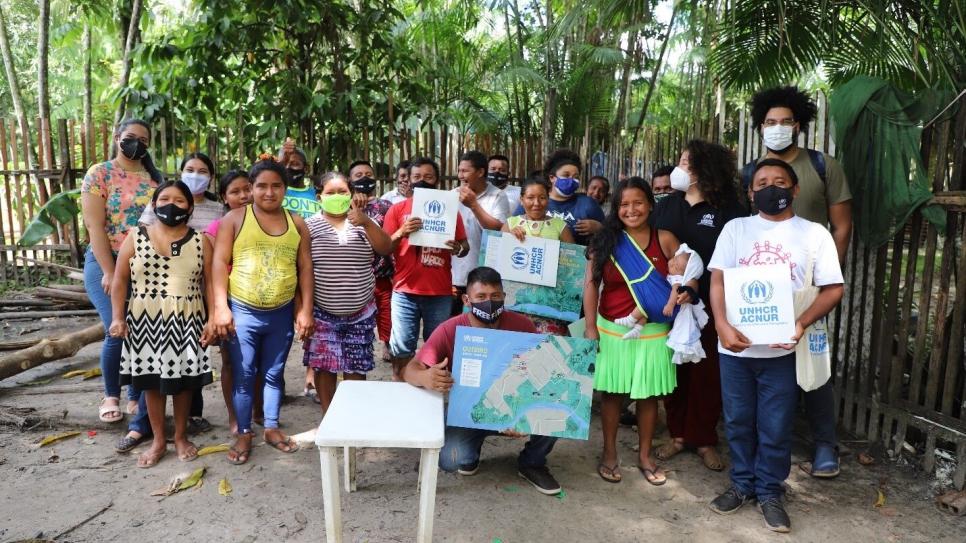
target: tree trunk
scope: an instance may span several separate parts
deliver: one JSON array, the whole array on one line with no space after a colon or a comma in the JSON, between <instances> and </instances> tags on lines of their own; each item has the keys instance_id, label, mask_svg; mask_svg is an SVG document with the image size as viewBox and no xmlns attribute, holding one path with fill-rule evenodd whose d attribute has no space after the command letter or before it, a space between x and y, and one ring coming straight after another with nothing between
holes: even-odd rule
<instances>
[{"instance_id":1,"label":"tree trunk","mask_svg":"<svg viewBox=\"0 0 966 543\"><path fill-rule=\"evenodd\" d=\"M123 58L123 65L121 77L120 88L124 89L128 86L131 69L133 61L132 57L132 53L139 31L139 22L141 17L142 7L142 0L133 0L130 22ZM115 115L114 125L118 126L125 114L127 100L126 97L122 96Z\"/></svg>"},{"instance_id":2,"label":"tree trunk","mask_svg":"<svg viewBox=\"0 0 966 543\"><path fill-rule=\"evenodd\" d=\"M50 13L50 0L39 0L38 45L37 49L38 55L38 116L42 119L49 119L50 115L48 67L49 47Z\"/></svg>"},{"instance_id":3,"label":"tree trunk","mask_svg":"<svg viewBox=\"0 0 966 543\"><path fill-rule=\"evenodd\" d=\"M632 147L637 143L640 131L643 125L652 95L661 71L664 57L677 13L678 3L675 2L672 12L655 67L652 76L638 122L634 132Z\"/></svg>"},{"instance_id":4,"label":"tree trunk","mask_svg":"<svg viewBox=\"0 0 966 543\"><path fill-rule=\"evenodd\" d=\"M554 129L556 117L556 88L554 82L554 67L556 59L556 43L548 37L553 23L552 1L547 1L547 7L545 32L548 36L546 55L546 74L549 85L545 93L543 126L542 127L542 152L544 157L548 157L552 153L554 146Z\"/></svg>"},{"instance_id":5,"label":"tree trunk","mask_svg":"<svg viewBox=\"0 0 966 543\"><path fill-rule=\"evenodd\" d=\"M104 327L99 323L88 328L53 339L45 339L36 345L0 359L0 381L47 362L72 356L78 352L81 348L104 338Z\"/></svg>"},{"instance_id":6,"label":"tree trunk","mask_svg":"<svg viewBox=\"0 0 966 543\"><path fill-rule=\"evenodd\" d=\"M19 121L19 124L29 130L29 124L27 118L18 77L17 76L14 60L10 47L8 33L5 19L1 6L0 9L0 49L2 53L7 79L12 101L14 106L14 112ZM32 164L36 164L36 158L34 154L32 145L27 145L29 155L27 158L27 167L30 168Z\"/></svg>"},{"instance_id":7,"label":"tree trunk","mask_svg":"<svg viewBox=\"0 0 966 543\"><path fill-rule=\"evenodd\" d=\"M92 69L92 34L89 15L85 15L84 30L82 40L82 45L84 57L83 82L83 116L84 130L87 135L86 144L88 147L88 156L93 158L94 152L92 110L92 81L91 77Z\"/></svg>"},{"instance_id":8,"label":"tree trunk","mask_svg":"<svg viewBox=\"0 0 966 543\"><path fill-rule=\"evenodd\" d=\"M621 132L627 125L627 113L630 100L630 83L631 69L637 54L638 40L637 31L630 34L631 45L630 51L624 62L619 96L612 134L611 136L619 139Z\"/></svg>"}]
</instances>

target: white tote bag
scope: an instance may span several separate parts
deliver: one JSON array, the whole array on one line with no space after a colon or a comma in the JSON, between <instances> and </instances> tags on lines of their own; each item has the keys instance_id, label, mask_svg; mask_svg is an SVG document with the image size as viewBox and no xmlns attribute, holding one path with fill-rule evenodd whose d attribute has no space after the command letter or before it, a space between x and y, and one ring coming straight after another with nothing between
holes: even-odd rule
<instances>
[{"instance_id":1,"label":"white tote bag","mask_svg":"<svg viewBox=\"0 0 966 543\"><path fill-rule=\"evenodd\" d=\"M827 320L827 315L823 317L805 329L795 348L796 362L797 383L803 390L808 391L814 390L825 384L831 378L831 362ZM810 235L808 246L808 263L803 288L794 293L795 319L802 315L818 296L820 289L814 285L813 277L814 257L814 236ZM813 224L812 228L821 228L821 225Z\"/></svg>"}]
</instances>

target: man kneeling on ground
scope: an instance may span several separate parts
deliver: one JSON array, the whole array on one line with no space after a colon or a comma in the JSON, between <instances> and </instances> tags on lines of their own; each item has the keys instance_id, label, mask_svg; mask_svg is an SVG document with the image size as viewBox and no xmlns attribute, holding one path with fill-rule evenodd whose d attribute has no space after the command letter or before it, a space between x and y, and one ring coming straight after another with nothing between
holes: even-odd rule
<instances>
[{"instance_id":1,"label":"man kneeling on ground","mask_svg":"<svg viewBox=\"0 0 966 543\"><path fill-rule=\"evenodd\" d=\"M440 392L447 392L455 384L450 371L454 354L457 326L466 326L532 333L539 333L531 320L524 315L503 308L505 295L500 274L492 268L480 267L469 272L463 302L471 311L449 319L435 329L428 340L404 369L403 378L408 384ZM440 454L439 468L450 474L455 471L464 476L474 475L479 469L481 448L486 437L498 434L515 437L525 437L525 435L511 430L495 431L447 426L445 430L445 441ZM558 438L533 435L520 454L518 461L519 475L535 486L541 493L554 496L562 490L546 466L546 458Z\"/></svg>"}]
</instances>

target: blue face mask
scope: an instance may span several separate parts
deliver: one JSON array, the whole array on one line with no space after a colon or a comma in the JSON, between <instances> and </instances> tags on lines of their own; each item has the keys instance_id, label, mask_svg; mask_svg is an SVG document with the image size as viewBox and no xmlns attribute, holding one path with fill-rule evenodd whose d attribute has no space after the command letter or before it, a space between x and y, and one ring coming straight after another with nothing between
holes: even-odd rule
<instances>
[{"instance_id":1,"label":"blue face mask","mask_svg":"<svg viewBox=\"0 0 966 543\"><path fill-rule=\"evenodd\" d=\"M579 181L574 178L557 178L554 183L555 189L563 196L568 198L572 196L576 193L579 186Z\"/></svg>"}]
</instances>

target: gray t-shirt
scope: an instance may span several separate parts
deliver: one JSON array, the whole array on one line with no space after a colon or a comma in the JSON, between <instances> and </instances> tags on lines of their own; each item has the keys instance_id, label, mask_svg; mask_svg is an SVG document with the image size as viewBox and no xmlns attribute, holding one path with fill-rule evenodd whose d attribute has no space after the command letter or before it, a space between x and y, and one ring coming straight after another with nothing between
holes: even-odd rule
<instances>
[{"instance_id":1,"label":"gray t-shirt","mask_svg":"<svg viewBox=\"0 0 966 543\"><path fill-rule=\"evenodd\" d=\"M193 212L187 223L188 227L200 232L203 232L211 223L225 215L225 210L224 205L218 202L206 199L203 204L195 204ZM149 203L139 220L139 224L149 225L153 225L157 220L154 210L153 203Z\"/></svg>"}]
</instances>

